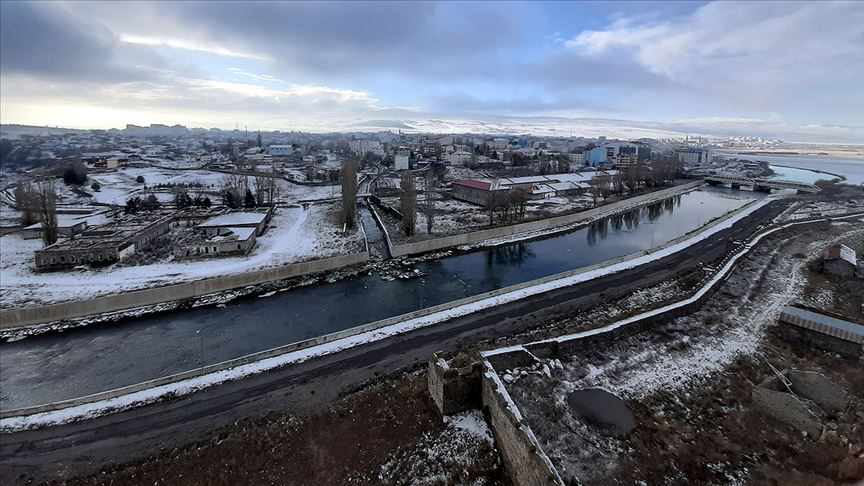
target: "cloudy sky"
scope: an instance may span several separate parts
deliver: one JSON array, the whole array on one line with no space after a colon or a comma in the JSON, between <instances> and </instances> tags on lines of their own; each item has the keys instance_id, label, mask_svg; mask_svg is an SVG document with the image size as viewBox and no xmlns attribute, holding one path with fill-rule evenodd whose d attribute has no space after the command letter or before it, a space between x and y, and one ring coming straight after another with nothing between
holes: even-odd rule
<instances>
[{"instance_id":1,"label":"cloudy sky","mask_svg":"<svg viewBox=\"0 0 864 486\"><path fill-rule=\"evenodd\" d=\"M177 123L193 126L262 129L345 129L368 121L457 120L518 120L524 117L627 120L664 129L723 134L777 135L791 140L864 142L864 2L554 3L335 3L205 3L183 2L130 3L5 2L0 3L0 122L73 127L121 127L126 124Z\"/></svg>"}]
</instances>

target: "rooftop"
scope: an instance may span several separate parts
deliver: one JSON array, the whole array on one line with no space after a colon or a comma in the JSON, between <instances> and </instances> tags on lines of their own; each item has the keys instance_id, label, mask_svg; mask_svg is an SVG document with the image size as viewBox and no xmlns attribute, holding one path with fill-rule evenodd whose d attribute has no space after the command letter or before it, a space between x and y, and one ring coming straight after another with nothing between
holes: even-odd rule
<instances>
[{"instance_id":1,"label":"rooftop","mask_svg":"<svg viewBox=\"0 0 864 486\"><path fill-rule=\"evenodd\" d=\"M209 219L203 222L198 226L203 227L214 227L256 225L261 224L267 216L267 214L262 212L230 212Z\"/></svg>"},{"instance_id":2,"label":"rooftop","mask_svg":"<svg viewBox=\"0 0 864 486\"><path fill-rule=\"evenodd\" d=\"M796 307L792 306L786 306L781 313L780 318L781 321L842 339L859 343L864 344L864 325L854 323Z\"/></svg>"}]
</instances>

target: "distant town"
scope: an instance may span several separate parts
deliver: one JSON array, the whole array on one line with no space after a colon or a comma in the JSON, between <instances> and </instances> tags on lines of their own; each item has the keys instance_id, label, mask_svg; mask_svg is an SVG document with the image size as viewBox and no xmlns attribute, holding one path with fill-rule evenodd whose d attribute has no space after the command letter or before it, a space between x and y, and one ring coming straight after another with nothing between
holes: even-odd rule
<instances>
[{"instance_id":1,"label":"distant town","mask_svg":"<svg viewBox=\"0 0 864 486\"><path fill-rule=\"evenodd\" d=\"M319 247L351 249L355 216L338 202L346 190L375 204L394 238L409 241L577 212L670 184L684 177L715 175L754 177L771 175L768 163L754 158L717 158L718 149L783 153L783 141L753 137L721 138L686 137L682 140L636 140L428 134L392 132L337 134L190 129L177 125L128 126L121 130L66 130L11 125L2 127L2 232L19 232L32 257L18 262L20 273L104 266L115 263L130 266L250 254L262 234L275 241L291 236L294 207L320 206L304 221L305 237L314 240L309 252L281 253L278 245L268 245L269 263L287 263L320 257ZM342 180L348 166L357 183L346 187ZM6 248L20 246L7 240ZM399 211L409 205L407 217Z\"/></svg>"},{"instance_id":2,"label":"distant town","mask_svg":"<svg viewBox=\"0 0 864 486\"><path fill-rule=\"evenodd\" d=\"M54 455L75 449L65 427L90 427L121 413L131 427L153 427L154 445L175 427L200 426L205 447L146 452L157 460L141 466L149 477L185 477L195 454L231 471L280 471L284 463L304 462L319 434L346 434L349 438L322 446L330 458L368 432L375 446L360 442L351 447L375 455L357 476L363 484L396 477L458 477L454 484L556 484L626 482L636 467L641 478L662 478L672 460L691 478L704 478L703 449L737 448L786 464L778 448L790 434L811 453L828 447L824 468L837 478L856 478L859 457L847 447L860 438L861 375L853 369L862 356L864 275L864 177L857 147L799 144L756 137L685 136L665 139L386 131L327 134L154 125L113 130L83 130L5 125L0 130L0 337L4 338L0 428L12 441L2 454L20 472L39 462L34 478L56 475L53 458L27 454L32 433L46 433ZM115 452L87 436L99 459L74 455L78 474L93 474L92 465L139 458L132 449ZM712 477L739 477L751 464L742 451L731 463L712 466ZM100 481L134 477L138 466L119 465ZM317 469L309 475L343 482L343 471ZM675 450L642 447L657 440L682 441ZM112 441L136 436L124 426L110 429ZM770 424L751 437L747 432L756 420ZM293 444L282 457L273 442ZM163 424L154 409L176 418ZM258 417L254 426L232 417ZM287 426L296 441L281 440Z\"/></svg>"}]
</instances>

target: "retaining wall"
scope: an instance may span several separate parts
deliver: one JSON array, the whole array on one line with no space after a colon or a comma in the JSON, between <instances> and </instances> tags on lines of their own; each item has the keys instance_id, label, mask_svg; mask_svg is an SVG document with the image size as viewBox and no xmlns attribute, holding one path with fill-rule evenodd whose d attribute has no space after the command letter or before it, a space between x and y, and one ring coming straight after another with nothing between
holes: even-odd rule
<instances>
[{"instance_id":1,"label":"retaining wall","mask_svg":"<svg viewBox=\"0 0 864 486\"><path fill-rule=\"evenodd\" d=\"M510 408L512 401L495 373L486 363L487 370L483 375L481 383L481 393L484 413L488 419L505 467L513 483L518 486L563 485L564 484L548 457L543 451L532 431L518 412Z\"/></svg>"},{"instance_id":2,"label":"retaining wall","mask_svg":"<svg viewBox=\"0 0 864 486\"><path fill-rule=\"evenodd\" d=\"M491 239L507 237L523 233L529 233L563 227L579 222L628 210L641 205L647 204L655 200L669 197L689 191L699 187L704 184L701 180L634 197L608 205L573 214L553 217L529 222L487 229L478 231L407 243L393 244L389 240L391 255L395 257L424 253L457 246L475 244Z\"/></svg>"},{"instance_id":3,"label":"retaining wall","mask_svg":"<svg viewBox=\"0 0 864 486\"><path fill-rule=\"evenodd\" d=\"M205 279L182 283L103 296L90 299L65 302L35 307L4 310L0 311L0 328L4 329L20 327L73 318L119 311L169 302L201 297L209 294L315 273L368 262L368 249L362 252L242 273Z\"/></svg>"}]
</instances>

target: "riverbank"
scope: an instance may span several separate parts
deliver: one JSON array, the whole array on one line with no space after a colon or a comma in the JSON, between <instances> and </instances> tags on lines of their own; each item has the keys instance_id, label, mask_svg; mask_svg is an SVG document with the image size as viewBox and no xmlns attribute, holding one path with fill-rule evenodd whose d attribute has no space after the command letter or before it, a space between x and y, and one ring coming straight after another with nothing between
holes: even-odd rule
<instances>
[{"instance_id":1,"label":"riverbank","mask_svg":"<svg viewBox=\"0 0 864 486\"><path fill-rule=\"evenodd\" d=\"M704 185L704 181L695 181L637 196L576 213L505 226L490 228L477 231L411 242L394 243L389 232L385 232L387 244L393 257L411 255L453 248L466 249L498 246L510 243L545 237L575 230L597 220L695 190Z\"/></svg>"},{"instance_id":2,"label":"riverbank","mask_svg":"<svg viewBox=\"0 0 864 486\"><path fill-rule=\"evenodd\" d=\"M346 349L443 322L458 316L466 315L620 272L672 255L731 227L737 222L777 198L773 196L755 201L700 228L651 251L639 252L599 264L500 289L361 326L216 364L202 367L175 375L81 398L54 403L24 412L7 410L0 416L13 417L26 413L30 418L5 423L10 428L27 427L32 424L61 422L127 408L152 401L166 395L181 395L224 382L237 379Z\"/></svg>"}]
</instances>

